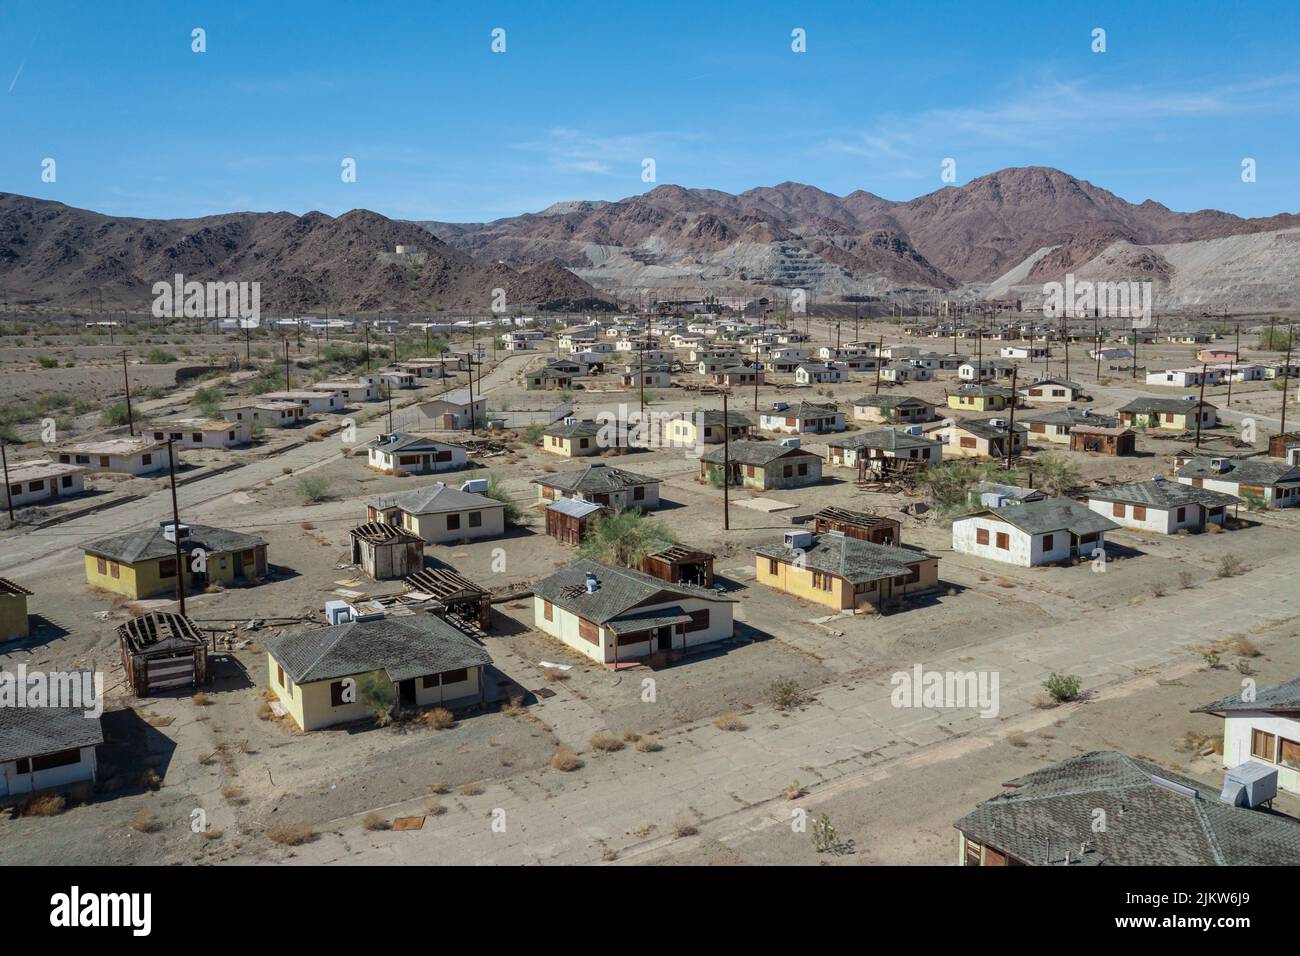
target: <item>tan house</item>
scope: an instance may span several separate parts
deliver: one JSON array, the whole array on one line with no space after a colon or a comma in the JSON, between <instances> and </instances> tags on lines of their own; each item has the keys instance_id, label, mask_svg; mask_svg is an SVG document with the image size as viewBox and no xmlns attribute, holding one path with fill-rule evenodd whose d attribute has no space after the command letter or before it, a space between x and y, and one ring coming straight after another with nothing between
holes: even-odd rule
<instances>
[{"instance_id":1,"label":"tan house","mask_svg":"<svg viewBox=\"0 0 1300 956\"><path fill-rule=\"evenodd\" d=\"M1209 402L1200 402L1195 399L1168 399L1143 397L1132 400L1117 411L1121 424L1134 428L1153 428L1183 432L1196 430L1198 410L1201 428L1215 427L1217 423L1217 407Z\"/></svg>"},{"instance_id":2,"label":"tan house","mask_svg":"<svg viewBox=\"0 0 1300 956\"><path fill-rule=\"evenodd\" d=\"M728 447L714 447L701 457L701 476L707 480L719 479L724 468L729 465L728 484L759 490L774 488L790 488L818 484L822 481L822 457L798 446L788 446L773 442L741 441L733 443Z\"/></svg>"},{"instance_id":3,"label":"tan house","mask_svg":"<svg viewBox=\"0 0 1300 956\"><path fill-rule=\"evenodd\" d=\"M176 592L178 568L177 529L170 520L156 526L94 540L84 547L85 575L88 585L135 599L170 595ZM211 585L257 584L267 575L267 542L258 536L197 524L179 526L181 572L187 591L202 590Z\"/></svg>"},{"instance_id":4,"label":"tan house","mask_svg":"<svg viewBox=\"0 0 1300 956\"><path fill-rule=\"evenodd\" d=\"M854 420L859 421L902 425L929 422L936 418L936 405L912 396L891 394L873 394L857 399L854 403Z\"/></svg>"},{"instance_id":5,"label":"tan house","mask_svg":"<svg viewBox=\"0 0 1300 956\"><path fill-rule=\"evenodd\" d=\"M168 446L163 442L152 441L144 438L129 438L71 444L58 448L59 463L76 465L91 473L116 473L132 475L150 474L168 469Z\"/></svg>"},{"instance_id":6,"label":"tan house","mask_svg":"<svg viewBox=\"0 0 1300 956\"><path fill-rule=\"evenodd\" d=\"M637 508L651 511L659 507L660 480L609 466L603 463L593 463L576 470L552 474L532 480L539 486L539 502L550 502L566 497L579 499L607 506L613 510Z\"/></svg>"},{"instance_id":7,"label":"tan house","mask_svg":"<svg viewBox=\"0 0 1300 956\"><path fill-rule=\"evenodd\" d=\"M74 496L84 492L84 481L85 467L46 460L32 460L13 463L8 470L8 484L5 488L5 506L21 507L45 501Z\"/></svg>"},{"instance_id":8,"label":"tan house","mask_svg":"<svg viewBox=\"0 0 1300 956\"><path fill-rule=\"evenodd\" d=\"M230 421L223 418L214 419L200 418L158 419L144 429L158 442L172 441L175 445L185 449L221 449L245 445L251 441L252 433L251 423L244 421Z\"/></svg>"},{"instance_id":9,"label":"tan house","mask_svg":"<svg viewBox=\"0 0 1300 956\"><path fill-rule=\"evenodd\" d=\"M1012 429L1009 418L960 420L936 430L933 434L945 442L945 454L951 457L994 458L1006 457L1008 434L1011 433L1012 455L1018 455L1023 448L1027 431L1023 424L1016 422Z\"/></svg>"}]
</instances>

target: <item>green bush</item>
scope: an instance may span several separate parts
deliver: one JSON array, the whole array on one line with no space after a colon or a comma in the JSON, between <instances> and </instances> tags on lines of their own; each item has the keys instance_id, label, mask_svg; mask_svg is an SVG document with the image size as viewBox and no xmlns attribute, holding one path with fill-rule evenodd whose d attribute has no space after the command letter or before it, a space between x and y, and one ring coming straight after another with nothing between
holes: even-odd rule
<instances>
[{"instance_id":1,"label":"green bush","mask_svg":"<svg viewBox=\"0 0 1300 956\"><path fill-rule=\"evenodd\" d=\"M1060 703L1069 702L1078 699L1081 686L1081 679L1076 675L1064 675L1054 672L1042 683L1044 688L1055 702Z\"/></svg>"}]
</instances>

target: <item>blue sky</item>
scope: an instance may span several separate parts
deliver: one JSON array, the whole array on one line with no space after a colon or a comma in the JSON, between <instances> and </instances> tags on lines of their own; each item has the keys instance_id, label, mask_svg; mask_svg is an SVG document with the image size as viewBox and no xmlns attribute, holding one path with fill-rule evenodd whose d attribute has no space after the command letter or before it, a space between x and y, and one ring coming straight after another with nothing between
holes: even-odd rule
<instances>
[{"instance_id":1,"label":"blue sky","mask_svg":"<svg viewBox=\"0 0 1300 956\"><path fill-rule=\"evenodd\" d=\"M1300 210L1300 3L1088 2L779 3L775 2L407 3L63 3L53 0L0 5L0 189L121 215L179 217L242 210L340 213L359 206L400 218L476 221L536 210L563 199L616 199L653 188L641 179L643 158L655 159L657 182L735 191L794 179L840 194L861 189L903 200L940 188L941 161L955 158L958 184L1007 166L1053 165L1138 203L1150 197L1180 211L1214 207L1247 216ZM1243 183L1240 164L1246 156L1257 161L1257 181ZM191 52L191 29L206 30L207 53ZM357 161L357 182L340 181L345 156ZM505 29L506 53L491 52L491 30ZM1091 52L1092 30L1106 29L1106 53ZM41 182L41 162L56 160L57 181ZM806 53L791 51L793 29L806 30Z\"/></svg>"}]
</instances>

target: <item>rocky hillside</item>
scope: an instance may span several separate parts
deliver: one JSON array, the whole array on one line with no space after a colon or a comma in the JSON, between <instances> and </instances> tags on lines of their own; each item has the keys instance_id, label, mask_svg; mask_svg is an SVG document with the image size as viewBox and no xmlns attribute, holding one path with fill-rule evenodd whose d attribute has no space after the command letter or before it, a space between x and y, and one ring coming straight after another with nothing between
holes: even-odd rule
<instances>
[{"instance_id":1,"label":"rocky hillside","mask_svg":"<svg viewBox=\"0 0 1300 956\"><path fill-rule=\"evenodd\" d=\"M1300 227L1300 216L1288 214L1250 221L1218 211L1179 213L1151 200L1135 205L1087 182L1047 167L1011 168L905 202L890 201L862 190L840 197L808 185L787 183L734 194L666 185L617 202L564 202L537 213L481 224L420 223L435 235L471 254L516 265L555 259L599 288L626 294L709 289L720 294L803 287L825 297L916 288L950 290L993 282L1045 248L1051 251L1027 270L1035 281L1092 261L1116 242L1145 247L1233 237ZM1157 253L1142 264L1149 273L1164 270Z\"/></svg>"},{"instance_id":2,"label":"rocky hillside","mask_svg":"<svg viewBox=\"0 0 1300 956\"><path fill-rule=\"evenodd\" d=\"M419 311L439 309L489 309L494 288L505 289L507 303L560 307L595 296L593 288L554 261L538 260L521 269L478 259L435 238L417 225L356 209L336 218L315 212L300 216L284 213L235 213L189 220L150 220L111 217L57 203L0 193L0 283L11 305L84 307L102 301L107 308L148 309L154 284L182 273L188 281L259 281L264 312L347 311ZM418 246L419 254L398 256L393 253L398 244Z\"/></svg>"}]
</instances>

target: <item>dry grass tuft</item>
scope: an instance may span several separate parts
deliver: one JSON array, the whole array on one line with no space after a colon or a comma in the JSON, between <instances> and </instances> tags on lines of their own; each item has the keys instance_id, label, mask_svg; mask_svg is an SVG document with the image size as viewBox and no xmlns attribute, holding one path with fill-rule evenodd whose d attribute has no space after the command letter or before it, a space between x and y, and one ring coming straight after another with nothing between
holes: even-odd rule
<instances>
[{"instance_id":1,"label":"dry grass tuft","mask_svg":"<svg viewBox=\"0 0 1300 956\"><path fill-rule=\"evenodd\" d=\"M724 731L743 731L748 729L748 725L737 715L733 713L727 713L717 718L714 722L715 727Z\"/></svg>"},{"instance_id":2,"label":"dry grass tuft","mask_svg":"<svg viewBox=\"0 0 1300 956\"><path fill-rule=\"evenodd\" d=\"M427 714L427 720L431 725L437 729L442 730L454 728L457 723L453 714L450 710L440 707L431 709Z\"/></svg>"},{"instance_id":3,"label":"dry grass tuft","mask_svg":"<svg viewBox=\"0 0 1300 956\"><path fill-rule=\"evenodd\" d=\"M376 812L371 812L364 817L361 824L363 828L368 831L382 831L391 829L391 822L384 816Z\"/></svg>"},{"instance_id":4,"label":"dry grass tuft","mask_svg":"<svg viewBox=\"0 0 1300 956\"><path fill-rule=\"evenodd\" d=\"M136 814L131 823L131 828L137 832L146 833L156 832L161 826L151 813L146 810L142 810Z\"/></svg>"},{"instance_id":5,"label":"dry grass tuft","mask_svg":"<svg viewBox=\"0 0 1300 956\"><path fill-rule=\"evenodd\" d=\"M450 791L450 787L447 783L438 782L429 785L428 789L430 794L438 795L447 793Z\"/></svg>"},{"instance_id":6,"label":"dry grass tuft","mask_svg":"<svg viewBox=\"0 0 1300 956\"><path fill-rule=\"evenodd\" d=\"M280 821L267 828L266 835L272 842L287 846L296 846L304 844L312 840L317 835L311 824Z\"/></svg>"},{"instance_id":7,"label":"dry grass tuft","mask_svg":"<svg viewBox=\"0 0 1300 956\"><path fill-rule=\"evenodd\" d=\"M1261 656L1263 652L1252 641L1246 638L1238 638L1234 643L1235 652L1241 657L1254 658Z\"/></svg>"},{"instance_id":8,"label":"dry grass tuft","mask_svg":"<svg viewBox=\"0 0 1300 956\"><path fill-rule=\"evenodd\" d=\"M645 736L640 736L635 743L635 748L638 752L647 753L652 753L661 751L663 747L654 736L649 735Z\"/></svg>"},{"instance_id":9,"label":"dry grass tuft","mask_svg":"<svg viewBox=\"0 0 1300 956\"><path fill-rule=\"evenodd\" d=\"M805 795L806 791L800 783L796 780L786 787L782 792L783 797L787 800L795 800Z\"/></svg>"},{"instance_id":10,"label":"dry grass tuft","mask_svg":"<svg viewBox=\"0 0 1300 956\"><path fill-rule=\"evenodd\" d=\"M460 787L459 792L462 796L476 796L485 793L485 787L481 782L473 781L465 784Z\"/></svg>"},{"instance_id":11,"label":"dry grass tuft","mask_svg":"<svg viewBox=\"0 0 1300 956\"><path fill-rule=\"evenodd\" d=\"M693 820L688 817L682 816L673 821L672 830L674 837L679 839L695 835L699 832Z\"/></svg>"},{"instance_id":12,"label":"dry grass tuft","mask_svg":"<svg viewBox=\"0 0 1300 956\"><path fill-rule=\"evenodd\" d=\"M604 732L595 733L588 742L593 749L604 752L615 752L623 749L624 745L623 741L619 738L611 734Z\"/></svg>"},{"instance_id":13,"label":"dry grass tuft","mask_svg":"<svg viewBox=\"0 0 1300 956\"><path fill-rule=\"evenodd\" d=\"M556 751L551 760L551 765L554 769L564 772L572 772L581 768L584 764L581 758L569 747L561 746Z\"/></svg>"},{"instance_id":14,"label":"dry grass tuft","mask_svg":"<svg viewBox=\"0 0 1300 956\"><path fill-rule=\"evenodd\" d=\"M192 697L192 703L197 706L206 706L211 705L212 701L207 693L201 691L196 693Z\"/></svg>"},{"instance_id":15,"label":"dry grass tuft","mask_svg":"<svg viewBox=\"0 0 1300 956\"><path fill-rule=\"evenodd\" d=\"M35 816L46 817L55 816L63 812L66 807L66 800L64 796L50 793L34 795L27 798L22 805L20 811L20 816L29 817Z\"/></svg>"}]
</instances>

